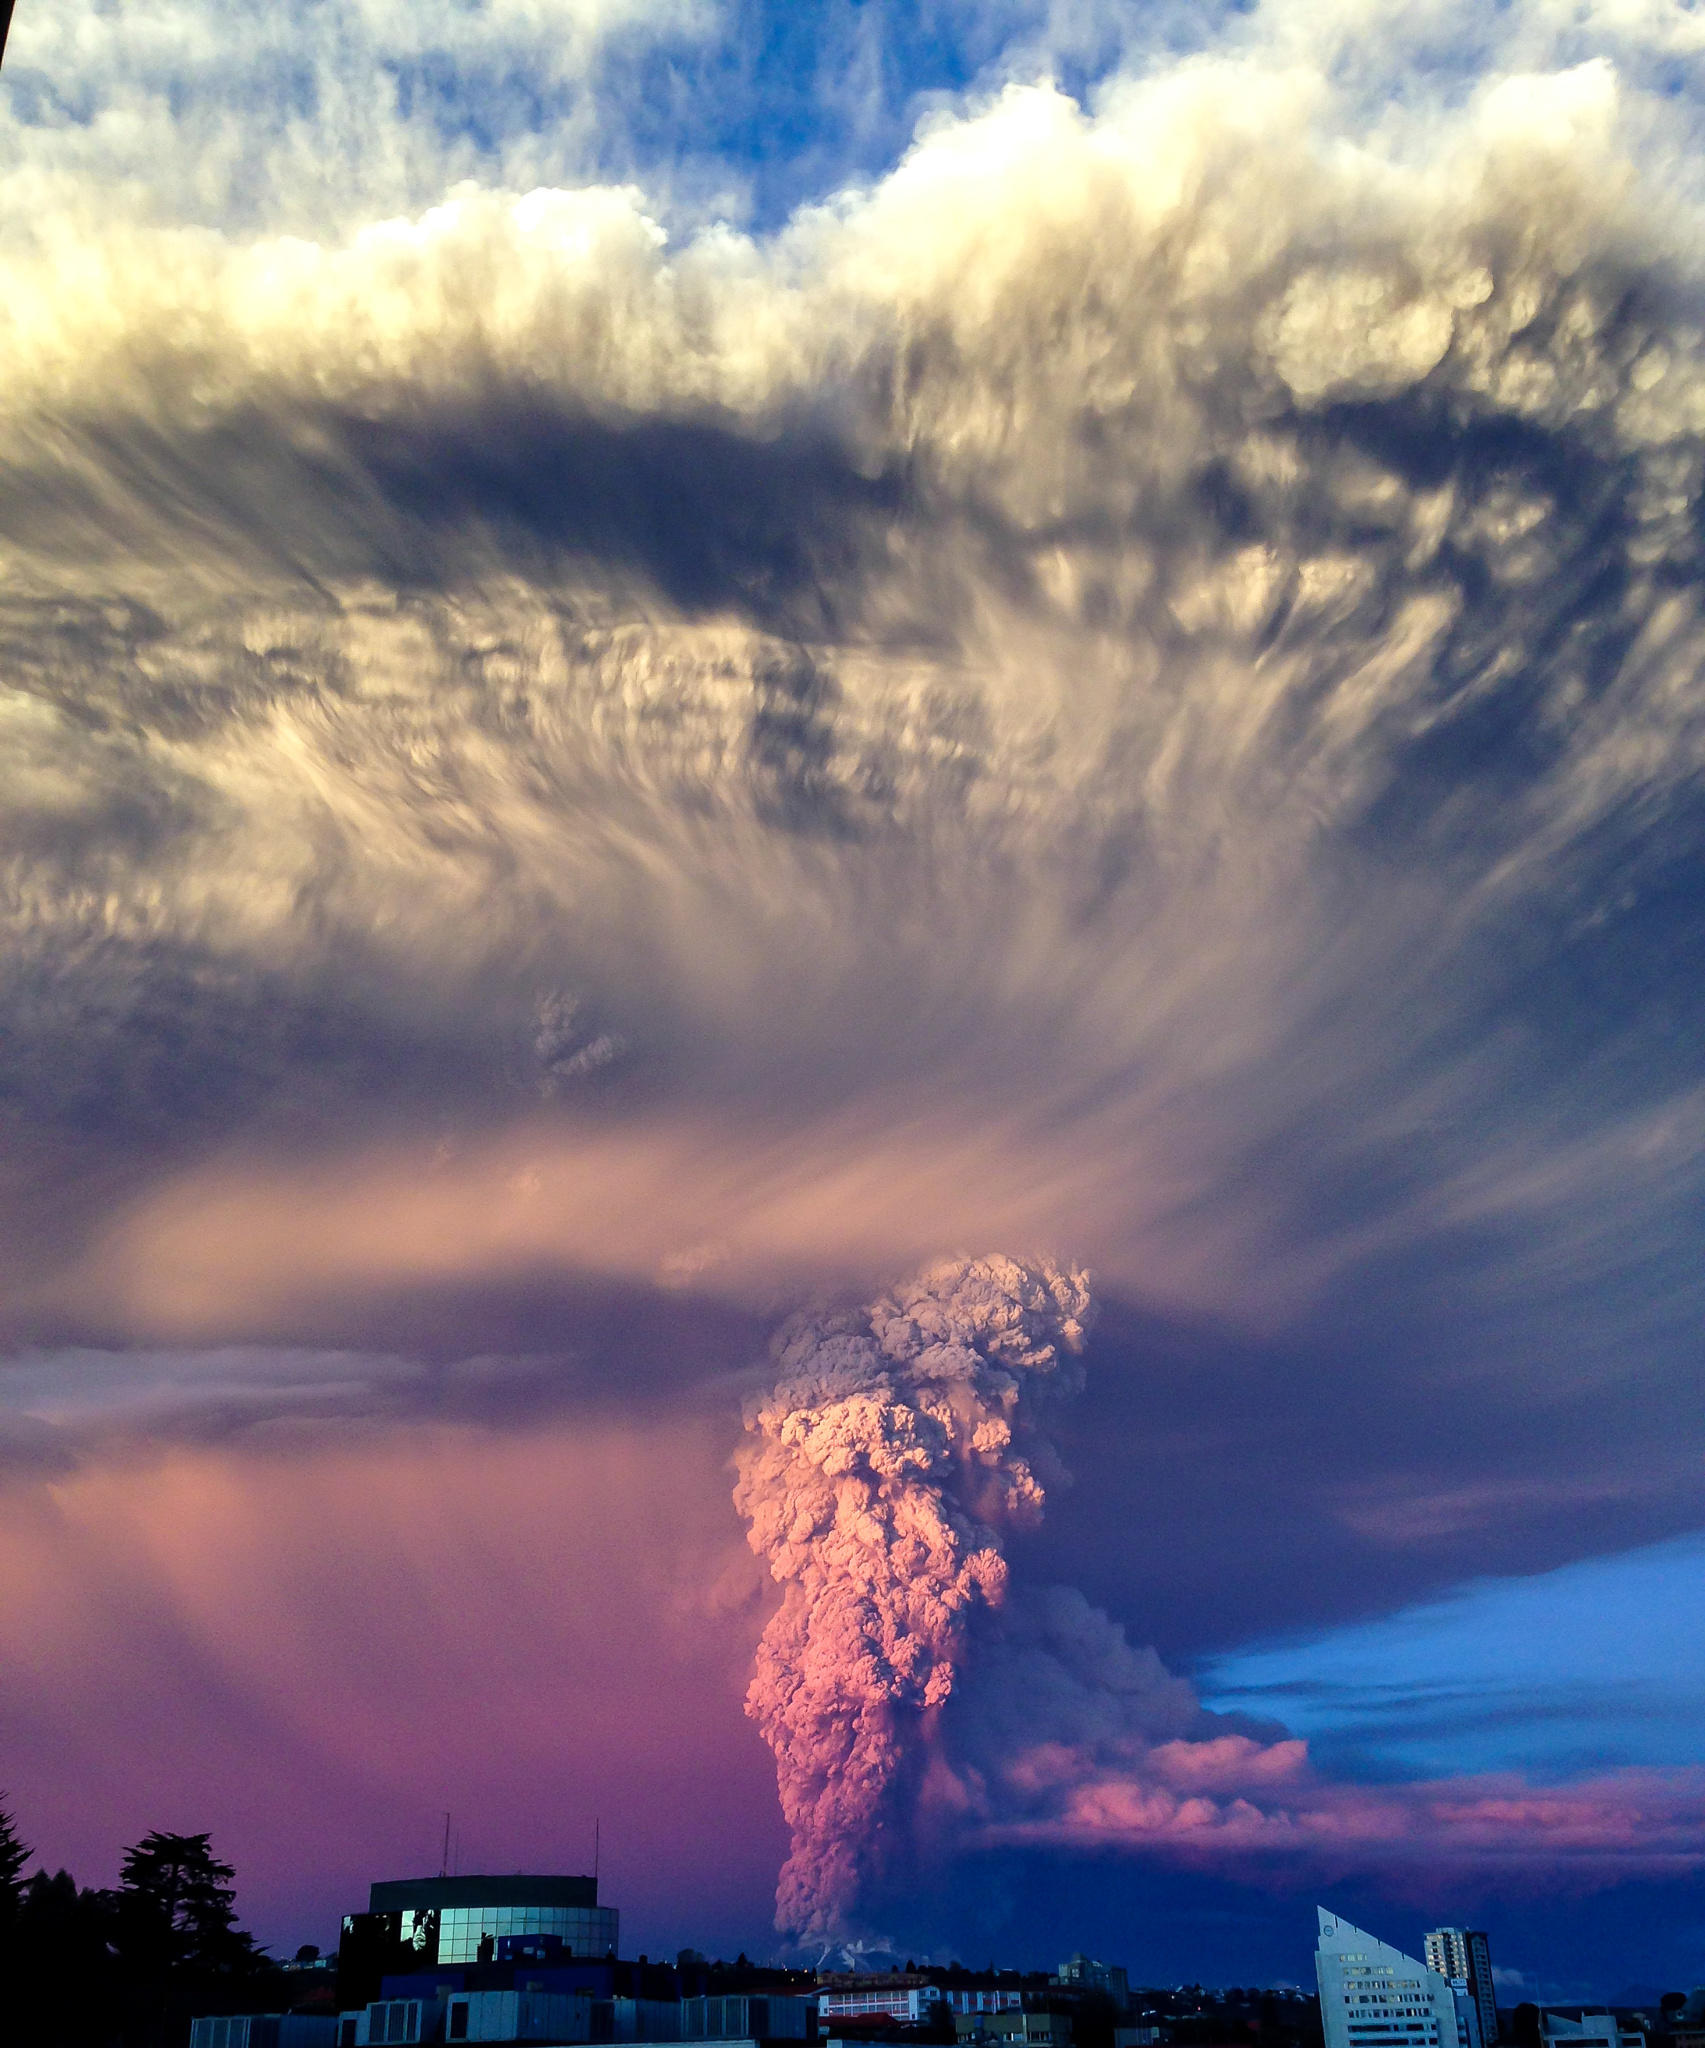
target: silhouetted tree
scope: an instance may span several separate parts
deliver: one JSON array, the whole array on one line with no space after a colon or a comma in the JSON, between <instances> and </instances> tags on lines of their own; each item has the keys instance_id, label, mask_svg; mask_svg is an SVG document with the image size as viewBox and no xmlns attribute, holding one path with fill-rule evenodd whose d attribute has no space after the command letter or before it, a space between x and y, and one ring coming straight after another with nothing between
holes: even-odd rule
<instances>
[{"instance_id":1,"label":"silhouetted tree","mask_svg":"<svg viewBox=\"0 0 1705 2048\"><path fill-rule=\"evenodd\" d=\"M141 1965L213 1973L244 1972L254 1959L253 1939L235 1926L233 1868L213 1857L208 1834L186 1836L153 1831L125 1854L117 1897L121 1954Z\"/></svg>"},{"instance_id":2,"label":"silhouetted tree","mask_svg":"<svg viewBox=\"0 0 1705 2048\"><path fill-rule=\"evenodd\" d=\"M9 1961L13 1951L17 1917L23 1894L22 1871L32 1852L18 1834L12 1815L0 1804L0 1957Z\"/></svg>"},{"instance_id":3,"label":"silhouetted tree","mask_svg":"<svg viewBox=\"0 0 1705 2048\"><path fill-rule=\"evenodd\" d=\"M0 1891L4 1891L15 1904L22 1890L21 1873L32 1852L19 1836L12 1814L0 1803Z\"/></svg>"},{"instance_id":4,"label":"silhouetted tree","mask_svg":"<svg viewBox=\"0 0 1705 2048\"><path fill-rule=\"evenodd\" d=\"M66 1870L51 1876L39 1869L21 1889L15 1929L14 1967L9 1980L9 2016L18 2048L109 2048L118 2036L121 2019L112 1945L113 1909L111 1894L79 1888Z\"/></svg>"},{"instance_id":5,"label":"silhouetted tree","mask_svg":"<svg viewBox=\"0 0 1705 2048\"><path fill-rule=\"evenodd\" d=\"M208 1834L180 1835L154 1831L125 1853L118 1891L113 1895L114 1941L128 2009L124 2038L132 2048L170 2048L186 2034L192 2013L227 2009L265 1964L249 1935L236 1927L232 1867L213 1856Z\"/></svg>"},{"instance_id":6,"label":"silhouetted tree","mask_svg":"<svg viewBox=\"0 0 1705 2048\"><path fill-rule=\"evenodd\" d=\"M939 2043L951 2043L957 2041L957 2030L952 2009L944 2000L932 2000L925 2010L925 2018L918 2031L924 2040Z\"/></svg>"}]
</instances>

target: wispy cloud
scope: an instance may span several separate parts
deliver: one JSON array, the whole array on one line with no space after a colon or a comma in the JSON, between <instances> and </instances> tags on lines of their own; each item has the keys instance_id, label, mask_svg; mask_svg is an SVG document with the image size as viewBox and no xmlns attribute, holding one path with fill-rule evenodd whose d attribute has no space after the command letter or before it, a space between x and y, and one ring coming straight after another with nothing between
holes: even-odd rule
<instances>
[{"instance_id":1,"label":"wispy cloud","mask_svg":"<svg viewBox=\"0 0 1705 2048\"><path fill-rule=\"evenodd\" d=\"M1694 1621L1701 1597L1700 1540L1691 1536L1526 1577L1483 1580L1442 1599L1294 1642L1252 1647L1209 1663L1201 1677L1212 1701L1274 1714L1309 1734L1328 1756L1357 1756L1365 1767L1436 1771L1453 1761L1561 1773L1616 1765L1685 1764L1700 1742Z\"/></svg>"}]
</instances>

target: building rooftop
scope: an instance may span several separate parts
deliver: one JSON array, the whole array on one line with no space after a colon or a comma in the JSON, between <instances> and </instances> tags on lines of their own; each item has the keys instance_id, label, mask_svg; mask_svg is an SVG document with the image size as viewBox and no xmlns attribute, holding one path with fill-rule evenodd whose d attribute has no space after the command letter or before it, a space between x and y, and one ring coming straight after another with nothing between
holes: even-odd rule
<instances>
[{"instance_id":1,"label":"building rooftop","mask_svg":"<svg viewBox=\"0 0 1705 2048\"><path fill-rule=\"evenodd\" d=\"M597 1879L589 1875L509 1874L502 1875L440 1876L378 1882L370 1887L370 1911L376 1913L404 1911L522 1907L588 1908L597 1906Z\"/></svg>"}]
</instances>

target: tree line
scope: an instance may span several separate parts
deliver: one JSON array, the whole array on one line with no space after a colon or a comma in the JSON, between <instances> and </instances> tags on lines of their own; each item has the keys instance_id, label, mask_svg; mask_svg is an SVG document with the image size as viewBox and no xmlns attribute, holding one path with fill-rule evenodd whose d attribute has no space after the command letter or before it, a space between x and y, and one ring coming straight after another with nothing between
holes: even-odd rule
<instances>
[{"instance_id":1,"label":"tree line","mask_svg":"<svg viewBox=\"0 0 1705 2048\"><path fill-rule=\"evenodd\" d=\"M125 1852L116 1888L80 1887L68 1871L23 1873L32 1856L8 1809L0 1803L0 2037L17 2048L178 2048L187 2041L191 2017L205 2012L259 2010L275 1965L236 1922L232 1868L213 1855L209 1836L150 1832Z\"/></svg>"}]
</instances>

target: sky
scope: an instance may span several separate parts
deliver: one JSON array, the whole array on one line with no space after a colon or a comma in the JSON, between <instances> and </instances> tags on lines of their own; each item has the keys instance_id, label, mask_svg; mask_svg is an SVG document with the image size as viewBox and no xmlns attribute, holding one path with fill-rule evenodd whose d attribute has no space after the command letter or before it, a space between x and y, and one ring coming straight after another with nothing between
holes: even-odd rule
<instances>
[{"instance_id":1,"label":"sky","mask_svg":"<svg viewBox=\"0 0 1705 2048\"><path fill-rule=\"evenodd\" d=\"M326 1942L372 1880L435 1869L447 1811L459 1869L583 1869L595 1829L629 1952L894 1953L1046 1965L1083 1947L1158 1983L1307 1982L1316 1901L1406 1947L1441 1921L1484 1926L1511 1996L1604 1997L1705 1979L1705 1755L1700 1700L1705 939L1705 9L1677 0L1257 0L1231 7L1082 0L313 0L301 6L21 0L0 87L0 1785L42 1859L100 1883L147 1828L210 1829L261 1940Z\"/></svg>"}]
</instances>

